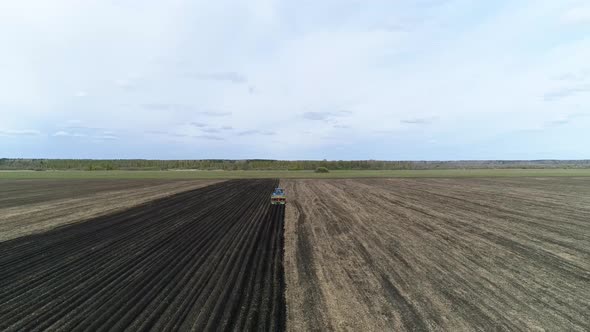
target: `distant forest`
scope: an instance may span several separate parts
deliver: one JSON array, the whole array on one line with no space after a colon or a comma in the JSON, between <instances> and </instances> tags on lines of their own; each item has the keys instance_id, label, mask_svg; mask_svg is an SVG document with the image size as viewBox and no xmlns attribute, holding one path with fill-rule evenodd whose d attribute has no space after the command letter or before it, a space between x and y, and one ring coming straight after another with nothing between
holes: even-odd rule
<instances>
[{"instance_id":1,"label":"distant forest","mask_svg":"<svg viewBox=\"0 0 590 332\"><path fill-rule=\"evenodd\" d=\"M341 160L336 161L320 160L297 160L293 161L277 160L156 160L131 159L109 160L75 159L14 159L2 158L0 162L0 170L90 170L173 170L184 169L207 170L314 170L319 167L325 167L331 170L408 170L431 169L480 169L503 168L590 168L590 160L524 160L520 161L508 160L466 161L396 161L362 160L349 161Z\"/></svg>"}]
</instances>

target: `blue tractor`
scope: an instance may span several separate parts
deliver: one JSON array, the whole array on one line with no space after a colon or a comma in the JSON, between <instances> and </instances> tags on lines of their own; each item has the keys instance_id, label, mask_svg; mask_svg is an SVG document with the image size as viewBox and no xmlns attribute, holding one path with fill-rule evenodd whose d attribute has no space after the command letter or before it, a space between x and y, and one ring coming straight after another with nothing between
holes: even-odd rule
<instances>
[{"instance_id":1,"label":"blue tractor","mask_svg":"<svg viewBox=\"0 0 590 332\"><path fill-rule=\"evenodd\" d=\"M274 191L271 196L271 205L285 205L286 203L286 196L285 192L283 188L277 187Z\"/></svg>"}]
</instances>

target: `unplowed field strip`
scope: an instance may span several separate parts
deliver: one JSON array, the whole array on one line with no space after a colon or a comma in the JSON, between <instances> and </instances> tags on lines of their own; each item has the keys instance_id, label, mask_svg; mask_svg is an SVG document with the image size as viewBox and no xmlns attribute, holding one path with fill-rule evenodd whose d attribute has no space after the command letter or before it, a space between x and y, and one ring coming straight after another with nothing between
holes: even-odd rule
<instances>
[{"instance_id":1,"label":"unplowed field strip","mask_svg":"<svg viewBox=\"0 0 590 332\"><path fill-rule=\"evenodd\" d=\"M289 331L317 329L330 330L404 331L590 331L590 178L511 178L507 179L365 179L335 180L286 180L283 184L289 196L285 233L285 264Z\"/></svg>"},{"instance_id":2,"label":"unplowed field strip","mask_svg":"<svg viewBox=\"0 0 590 332\"><path fill-rule=\"evenodd\" d=\"M0 330L90 330L105 331L126 329L167 331L172 330L283 330L285 321L283 266L283 229L284 207L270 207L269 196L277 180L235 180L181 193L114 214L59 228L43 233L18 238L0 243Z\"/></svg>"},{"instance_id":3,"label":"unplowed field strip","mask_svg":"<svg viewBox=\"0 0 590 332\"><path fill-rule=\"evenodd\" d=\"M151 187L173 183L180 185L188 181L154 180L130 180L126 179L106 180L56 180L52 179L44 180L10 180L4 179L0 181L0 209L19 206L20 207L31 204L70 198L93 195L98 193L134 189L138 190Z\"/></svg>"}]
</instances>

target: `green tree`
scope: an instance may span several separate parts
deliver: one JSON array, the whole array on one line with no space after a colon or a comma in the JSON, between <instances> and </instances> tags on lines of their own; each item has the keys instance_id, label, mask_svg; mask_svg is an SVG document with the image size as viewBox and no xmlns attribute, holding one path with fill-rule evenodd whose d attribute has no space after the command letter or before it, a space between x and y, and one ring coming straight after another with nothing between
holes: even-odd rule
<instances>
[{"instance_id":1,"label":"green tree","mask_svg":"<svg viewBox=\"0 0 590 332\"><path fill-rule=\"evenodd\" d=\"M328 168L324 167L320 167L316 168L315 172L318 173L329 173L329 172Z\"/></svg>"}]
</instances>

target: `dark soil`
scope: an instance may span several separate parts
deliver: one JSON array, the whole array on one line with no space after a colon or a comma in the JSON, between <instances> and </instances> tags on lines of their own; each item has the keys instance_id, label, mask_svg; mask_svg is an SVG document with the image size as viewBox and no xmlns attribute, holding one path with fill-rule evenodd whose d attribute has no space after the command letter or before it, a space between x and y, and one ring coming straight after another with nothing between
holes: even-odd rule
<instances>
[{"instance_id":1,"label":"dark soil","mask_svg":"<svg viewBox=\"0 0 590 332\"><path fill-rule=\"evenodd\" d=\"M117 213L0 243L0 330L102 330L153 330L158 331L181 330L285 330L285 316L283 253L283 230L284 206L272 207L268 201L277 180L238 180L220 183L157 200Z\"/></svg>"}]
</instances>

